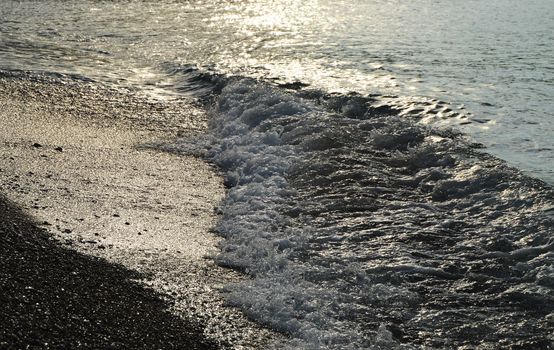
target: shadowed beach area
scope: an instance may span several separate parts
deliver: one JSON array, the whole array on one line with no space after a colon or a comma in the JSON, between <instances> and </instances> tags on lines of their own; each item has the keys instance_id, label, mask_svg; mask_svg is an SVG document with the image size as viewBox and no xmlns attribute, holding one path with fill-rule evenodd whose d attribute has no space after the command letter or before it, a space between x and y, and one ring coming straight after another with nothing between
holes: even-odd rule
<instances>
[{"instance_id":1,"label":"shadowed beach area","mask_svg":"<svg viewBox=\"0 0 554 350\"><path fill-rule=\"evenodd\" d=\"M86 348L222 348L258 348L274 335L250 321L238 311L225 305L223 286L243 279L238 273L216 266L209 257L217 252L218 238L210 230L217 219L216 208L224 193L221 179L211 166L195 158L174 155L144 147L148 143L178 136L194 135L205 128L206 116L188 100L158 101L125 90L121 91L66 77L33 75L21 72L5 72L0 75L0 189L2 195L0 271L2 294L0 348L42 347L79 346Z\"/></svg>"},{"instance_id":2,"label":"shadowed beach area","mask_svg":"<svg viewBox=\"0 0 554 350\"><path fill-rule=\"evenodd\" d=\"M139 284L136 280L143 277L138 273L115 264L111 264L103 259L85 255L64 247L52 239L48 233L34 224L31 218L5 199L0 198L0 303L0 349L19 349L28 348L45 349L76 348L118 349L216 349L216 344L205 339L199 326L185 321L168 311L168 303L164 302L161 295Z\"/></svg>"}]
</instances>

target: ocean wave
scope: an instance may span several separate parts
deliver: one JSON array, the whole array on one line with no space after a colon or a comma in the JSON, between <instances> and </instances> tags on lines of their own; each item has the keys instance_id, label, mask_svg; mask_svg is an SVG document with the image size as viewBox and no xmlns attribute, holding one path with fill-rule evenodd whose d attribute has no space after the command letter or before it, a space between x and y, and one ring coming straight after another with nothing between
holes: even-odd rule
<instances>
[{"instance_id":1,"label":"ocean wave","mask_svg":"<svg viewBox=\"0 0 554 350\"><path fill-rule=\"evenodd\" d=\"M554 293L552 275L554 260L554 218L549 214L554 204L553 188L540 181L525 176L498 159L476 149L454 130L428 127L405 117L394 106L375 105L371 96L329 94L302 86L280 87L251 79L210 77L191 71L204 86L201 91L213 101L209 133L195 140L183 139L164 146L166 150L197 154L221 167L229 192L220 207L221 219L215 230L225 238L215 261L253 276L247 282L227 287L229 301L255 320L291 336L289 348L322 349L386 349L479 347L484 348L548 348L552 343Z\"/></svg>"}]
</instances>

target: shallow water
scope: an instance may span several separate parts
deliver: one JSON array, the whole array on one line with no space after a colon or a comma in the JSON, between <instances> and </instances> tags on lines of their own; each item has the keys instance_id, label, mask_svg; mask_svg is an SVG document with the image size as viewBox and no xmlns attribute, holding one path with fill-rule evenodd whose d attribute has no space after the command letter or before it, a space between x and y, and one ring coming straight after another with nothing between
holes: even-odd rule
<instances>
[{"instance_id":1,"label":"shallow water","mask_svg":"<svg viewBox=\"0 0 554 350\"><path fill-rule=\"evenodd\" d=\"M193 2L168 1L160 2L46 1L3 2L0 9L0 68L68 73L143 91L154 98L178 98L184 94L198 96L210 112L212 121L207 135L156 145L169 151L198 155L218 165L224 173L228 194L222 205L217 232L226 238L216 259L219 264L240 270L254 277L247 283L227 287L229 301L259 322L291 335L287 348L410 349L414 348L543 349L553 348L554 310L554 193L548 184L525 175L482 150L492 153L536 177L554 183L551 108L554 99L552 86L553 8L547 0L522 3L508 0L452 2L422 0L406 2L381 0L370 2L289 1Z\"/></svg>"},{"instance_id":2,"label":"shallow water","mask_svg":"<svg viewBox=\"0 0 554 350\"><path fill-rule=\"evenodd\" d=\"M493 157L475 150L455 133L424 126L380 108L368 108L360 96L347 97L310 92L285 93L251 80L226 81L213 112L211 134L192 141L187 139L164 147L168 150L203 156L223 168L229 192L221 207L222 217L216 231L226 238L217 262L252 274L253 281L230 287L230 301L244 310L250 317L293 336L289 348L338 349L480 348L545 349L552 347L554 323L554 240L553 191L548 185L527 177Z\"/></svg>"},{"instance_id":3,"label":"shallow water","mask_svg":"<svg viewBox=\"0 0 554 350\"><path fill-rule=\"evenodd\" d=\"M509 0L451 2L426 0L409 1L275 1L270 3L257 1L162 1L131 1L119 2L97 1L8 1L0 4L0 67L75 73L99 80L128 84L165 96L176 89L187 90L188 81L181 74L184 66L201 66L216 72L270 79L282 82L299 81L327 91L354 91L364 94L379 94L384 102L402 107L408 115L415 115L427 122L460 128L488 147L489 151L535 176L554 184L554 129L552 125L552 108L554 104L554 7L550 0L517 1Z\"/></svg>"}]
</instances>

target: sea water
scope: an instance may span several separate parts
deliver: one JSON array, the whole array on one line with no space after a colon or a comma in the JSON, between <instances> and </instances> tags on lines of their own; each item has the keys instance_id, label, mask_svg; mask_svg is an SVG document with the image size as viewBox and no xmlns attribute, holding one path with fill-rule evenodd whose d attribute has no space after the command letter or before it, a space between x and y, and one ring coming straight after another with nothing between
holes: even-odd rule
<instances>
[{"instance_id":1,"label":"sea water","mask_svg":"<svg viewBox=\"0 0 554 350\"><path fill-rule=\"evenodd\" d=\"M380 95L382 102L399 106L406 115L423 119L426 123L454 126L487 146L487 150L536 177L554 184L554 143L552 117L554 94L554 6L550 0L437 1L433 0L317 1L153 1L7 1L0 3L0 65L4 68L30 69L80 74L94 79L151 88L163 94L177 87L186 88L187 82L177 72L185 65L198 66L220 73L256 77L281 82L308 84L329 92L355 93Z\"/></svg>"},{"instance_id":2,"label":"sea water","mask_svg":"<svg viewBox=\"0 0 554 350\"><path fill-rule=\"evenodd\" d=\"M367 100L359 96L329 95L316 91L284 92L250 79L229 79L215 101L210 135L194 140L186 139L164 146L166 150L196 154L210 160L224 170L228 194L221 206L222 218L215 230L226 238L216 262L251 274L252 281L229 287L229 300L257 321L293 336L289 348L386 349L437 348L505 348L546 349L552 346L554 291L554 205L552 188L517 171L497 159L477 150L453 131L422 126L388 109L370 107Z\"/></svg>"},{"instance_id":3,"label":"sea water","mask_svg":"<svg viewBox=\"0 0 554 350\"><path fill-rule=\"evenodd\" d=\"M227 287L229 301L259 322L291 335L289 348L501 348L546 349L552 347L554 323L554 202L552 188L537 178L554 184L554 143L552 123L554 7L551 1L360 1L117 1L7 1L0 3L0 68L62 73L135 89L155 98L179 98L184 95L198 97L212 116L209 134L160 145L165 150L199 155L221 167L228 190L216 231L226 238L215 261L253 276L248 283Z\"/></svg>"}]
</instances>

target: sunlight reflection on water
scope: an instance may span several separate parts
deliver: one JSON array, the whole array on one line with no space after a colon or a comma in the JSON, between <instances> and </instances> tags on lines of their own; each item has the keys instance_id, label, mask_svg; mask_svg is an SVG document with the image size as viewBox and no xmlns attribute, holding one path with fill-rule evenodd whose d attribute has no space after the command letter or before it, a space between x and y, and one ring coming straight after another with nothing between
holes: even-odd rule
<instances>
[{"instance_id":1,"label":"sunlight reflection on water","mask_svg":"<svg viewBox=\"0 0 554 350\"><path fill-rule=\"evenodd\" d=\"M168 76L167 67L194 64L225 73L273 79L284 82L302 81L327 91L371 93L394 97L383 100L408 109L426 109L426 115L414 115L434 124L459 127L487 146L489 150L532 174L554 183L554 144L551 114L554 98L552 74L554 51L554 9L548 0L521 3L513 0L451 2L443 3L429 0L405 1L272 1L246 1L184 2L167 0L162 3L145 1L118 2L74 1L71 6L59 1L3 2L0 6L0 57L2 67L76 73L96 79L156 90L157 94L171 90L173 77ZM445 105L434 111L419 102L434 99Z\"/></svg>"}]
</instances>

